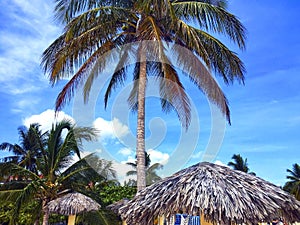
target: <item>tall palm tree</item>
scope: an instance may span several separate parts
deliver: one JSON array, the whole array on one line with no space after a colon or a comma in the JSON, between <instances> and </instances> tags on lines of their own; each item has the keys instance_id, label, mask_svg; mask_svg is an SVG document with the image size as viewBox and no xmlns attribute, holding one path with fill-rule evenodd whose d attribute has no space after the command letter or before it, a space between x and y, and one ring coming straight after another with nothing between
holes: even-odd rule
<instances>
[{"instance_id":1,"label":"tall palm tree","mask_svg":"<svg viewBox=\"0 0 300 225\"><path fill-rule=\"evenodd\" d=\"M244 160L240 154L234 154L232 157L232 158L234 161L235 162L230 162L229 161L228 166L230 166L235 170L237 170L254 175L254 176L257 175L253 172L249 172L250 169L249 169L247 161L247 158Z\"/></svg>"},{"instance_id":2,"label":"tall palm tree","mask_svg":"<svg viewBox=\"0 0 300 225\"><path fill-rule=\"evenodd\" d=\"M287 179L291 180L287 182L286 182L283 188L285 190L289 192L294 195L299 201L300 199L300 168L299 164L295 163L293 166L292 170L288 169L287 170L287 171L290 175L287 176Z\"/></svg>"},{"instance_id":3,"label":"tall palm tree","mask_svg":"<svg viewBox=\"0 0 300 225\"><path fill-rule=\"evenodd\" d=\"M215 38L212 34L220 34L226 36L242 50L245 46L245 28L235 16L225 10L225 0L201 0L197 1L175 0L115 0L111 1L103 0L55 0L56 4L55 10L57 19L65 25L64 33L54 41L43 53L42 63L45 73L49 73L49 79L53 85L65 77L72 77L59 94L56 101L56 110L60 109L73 97L75 90L84 83L84 98L87 102L93 81L108 67L112 67L109 61L115 58L115 54L110 54L112 49L120 49L118 60L104 96L105 107L112 92L118 85L123 84L129 74L129 68L133 67L133 80L136 81L128 100L132 109L137 110L137 140L136 153L137 157L138 191L146 186L145 172L145 97L147 81L147 76L152 75L158 77L162 108L166 113L174 108L181 123L187 129L190 123L191 115L190 102L181 82L178 69L174 65L175 61L185 69L184 73L211 101L217 105L230 122L230 113L227 99L212 75L212 71L220 76L226 84L232 83L236 80L242 83L244 79L244 65L235 53L228 49L222 42ZM182 54L182 48L189 50L192 56L187 57L186 54ZM172 48L172 58L167 51Z\"/></svg>"},{"instance_id":4,"label":"tall palm tree","mask_svg":"<svg viewBox=\"0 0 300 225\"><path fill-rule=\"evenodd\" d=\"M3 142L0 146L0 150L11 151L13 155L5 157L1 160L4 162L13 162L31 171L32 172L37 173L37 167L36 163L37 159L41 154L41 146L45 146L45 138L48 133L44 133L39 129L40 125L35 123L36 124L30 124L29 128L22 126L19 127L18 130L20 140L20 144L12 144L7 142Z\"/></svg>"},{"instance_id":5,"label":"tall palm tree","mask_svg":"<svg viewBox=\"0 0 300 225\"><path fill-rule=\"evenodd\" d=\"M0 192L0 200L14 202L14 215L11 222L13 224L22 206L37 201L35 212L43 212L43 225L47 225L49 216L44 206L51 200L63 194L68 190L82 191L85 186L93 179L99 176L89 165L84 159L82 159L70 166L70 160L72 156L76 154L80 159L80 144L83 140L92 141L96 136L95 130L91 128L78 127L74 127L69 120L63 120L52 127L47 137L47 143L45 146L41 145L39 147L41 154L36 163L38 173L34 173L27 168L13 162L2 162L0 165L0 174L8 172L13 175L17 175L23 178L22 180L4 183ZM68 134L63 138L61 132L66 129ZM41 213L36 214L36 225L38 223Z\"/></svg>"}]
</instances>

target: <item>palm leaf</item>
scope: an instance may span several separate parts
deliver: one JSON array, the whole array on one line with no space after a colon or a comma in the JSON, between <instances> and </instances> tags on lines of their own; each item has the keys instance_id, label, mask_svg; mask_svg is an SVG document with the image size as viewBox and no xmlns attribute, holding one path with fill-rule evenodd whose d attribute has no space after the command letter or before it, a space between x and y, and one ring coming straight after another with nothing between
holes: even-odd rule
<instances>
[{"instance_id":1,"label":"palm leaf","mask_svg":"<svg viewBox=\"0 0 300 225\"><path fill-rule=\"evenodd\" d=\"M198 1L183 1L179 2L174 2L172 5L176 14L179 18L183 18L189 21L196 19L198 22L201 28L205 28L206 30L227 35L228 37L242 49L246 48L245 47L245 28L235 16L229 13L221 7L217 7L211 4Z\"/></svg>"},{"instance_id":2,"label":"palm leaf","mask_svg":"<svg viewBox=\"0 0 300 225\"><path fill-rule=\"evenodd\" d=\"M226 117L230 125L230 112L227 99L216 81L207 68L203 64L195 55L190 53L179 46L174 46L173 51L173 56L176 61L181 68L184 68L184 74L188 76L193 83L202 91L203 91L210 101L217 105L221 111Z\"/></svg>"}]
</instances>

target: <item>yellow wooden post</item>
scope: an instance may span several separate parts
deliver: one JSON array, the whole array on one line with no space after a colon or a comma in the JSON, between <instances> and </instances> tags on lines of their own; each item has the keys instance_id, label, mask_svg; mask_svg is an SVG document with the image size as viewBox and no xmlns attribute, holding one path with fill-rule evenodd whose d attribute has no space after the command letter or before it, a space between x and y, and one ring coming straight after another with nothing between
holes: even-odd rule
<instances>
[{"instance_id":1,"label":"yellow wooden post","mask_svg":"<svg viewBox=\"0 0 300 225\"><path fill-rule=\"evenodd\" d=\"M68 225L75 225L75 223L76 215L69 215L68 220Z\"/></svg>"},{"instance_id":2,"label":"yellow wooden post","mask_svg":"<svg viewBox=\"0 0 300 225\"><path fill-rule=\"evenodd\" d=\"M203 215L201 212L200 220L200 224L203 225L214 225L210 222L205 220Z\"/></svg>"},{"instance_id":3,"label":"yellow wooden post","mask_svg":"<svg viewBox=\"0 0 300 225\"><path fill-rule=\"evenodd\" d=\"M159 225L163 225L164 223L164 216L162 215L163 216L159 216Z\"/></svg>"},{"instance_id":4,"label":"yellow wooden post","mask_svg":"<svg viewBox=\"0 0 300 225\"><path fill-rule=\"evenodd\" d=\"M126 221L122 221L122 225L127 225Z\"/></svg>"}]
</instances>

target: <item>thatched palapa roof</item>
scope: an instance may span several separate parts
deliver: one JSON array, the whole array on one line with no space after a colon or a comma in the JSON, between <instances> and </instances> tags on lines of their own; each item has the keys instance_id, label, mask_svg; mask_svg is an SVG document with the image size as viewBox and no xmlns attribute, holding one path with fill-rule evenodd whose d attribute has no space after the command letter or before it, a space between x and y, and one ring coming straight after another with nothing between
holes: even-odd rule
<instances>
[{"instance_id":1,"label":"thatched palapa roof","mask_svg":"<svg viewBox=\"0 0 300 225\"><path fill-rule=\"evenodd\" d=\"M277 186L258 177L239 171L233 170L227 167L205 162L203 162L182 170L173 175L162 180L142 190L130 201L124 206L119 209L119 213L123 219L129 224L147 224L154 220L157 216L163 215L168 218L176 213L186 213L192 215L203 215L206 220L226 224L231 221L239 223L256 223L260 221L270 221L276 216L282 216L288 221L300 221L300 202Z\"/></svg>"},{"instance_id":2,"label":"thatched palapa roof","mask_svg":"<svg viewBox=\"0 0 300 225\"><path fill-rule=\"evenodd\" d=\"M118 211L120 208L128 203L129 199L125 198L127 199L122 199L118 201L107 206L106 208L112 211L117 214L118 214Z\"/></svg>"},{"instance_id":3,"label":"thatched palapa roof","mask_svg":"<svg viewBox=\"0 0 300 225\"><path fill-rule=\"evenodd\" d=\"M76 215L83 212L91 211L95 211L99 210L101 206L91 198L84 195L80 193L71 193L64 195L61 197L53 200L48 203L46 207L49 212L64 215Z\"/></svg>"}]
</instances>

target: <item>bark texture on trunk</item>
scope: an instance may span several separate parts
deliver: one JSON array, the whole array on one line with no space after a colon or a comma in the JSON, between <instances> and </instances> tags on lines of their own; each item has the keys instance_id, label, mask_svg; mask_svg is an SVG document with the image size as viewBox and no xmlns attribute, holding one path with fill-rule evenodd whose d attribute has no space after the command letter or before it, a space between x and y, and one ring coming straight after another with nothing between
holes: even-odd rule
<instances>
[{"instance_id":1,"label":"bark texture on trunk","mask_svg":"<svg viewBox=\"0 0 300 225\"><path fill-rule=\"evenodd\" d=\"M146 59L144 51L142 49L140 60L141 58L140 65L140 74L138 82L138 101L137 122L137 145L136 149L137 161L137 191L141 190L146 187L146 182L145 161L145 102L146 84L147 80L146 75Z\"/></svg>"},{"instance_id":2,"label":"bark texture on trunk","mask_svg":"<svg viewBox=\"0 0 300 225\"><path fill-rule=\"evenodd\" d=\"M43 220L42 225L48 225L49 217L49 212L47 208L46 207L46 206L48 202L48 201L44 199L42 203L43 213Z\"/></svg>"},{"instance_id":3,"label":"bark texture on trunk","mask_svg":"<svg viewBox=\"0 0 300 225\"><path fill-rule=\"evenodd\" d=\"M43 220L43 224L41 225L48 225L49 215L48 211L46 210L44 211Z\"/></svg>"}]
</instances>

